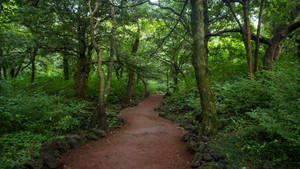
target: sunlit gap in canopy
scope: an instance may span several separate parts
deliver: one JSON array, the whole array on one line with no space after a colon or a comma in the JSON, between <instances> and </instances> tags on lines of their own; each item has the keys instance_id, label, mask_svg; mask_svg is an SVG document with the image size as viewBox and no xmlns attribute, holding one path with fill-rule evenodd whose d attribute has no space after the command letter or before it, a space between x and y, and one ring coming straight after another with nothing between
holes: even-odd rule
<instances>
[{"instance_id":1,"label":"sunlit gap in canopy","mask_svg":"<svg viewBox=\"0 0 300 169\"><path fill-rule=\"evenodd\" d=\"M157 0L149 0L153 3L157 3L159 1Z\"/></svg>"}]
</instances>

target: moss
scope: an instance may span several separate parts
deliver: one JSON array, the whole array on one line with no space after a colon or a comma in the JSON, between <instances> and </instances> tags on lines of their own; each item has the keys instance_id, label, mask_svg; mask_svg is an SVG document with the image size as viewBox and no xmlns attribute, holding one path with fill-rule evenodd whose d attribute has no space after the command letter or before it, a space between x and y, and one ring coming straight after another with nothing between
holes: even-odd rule
<instances>
[{"instance_id":1,"label":"moss","mask_svg":"<svg viewBox=\"0 0 300 169\"><path fill-rule=\"evenodd\" d=\"M215 169L216 166L217 168L217 163L215 162L209 162L204 164L201 166L197 168L199 169Z\"/></svg>"}]
</instances>

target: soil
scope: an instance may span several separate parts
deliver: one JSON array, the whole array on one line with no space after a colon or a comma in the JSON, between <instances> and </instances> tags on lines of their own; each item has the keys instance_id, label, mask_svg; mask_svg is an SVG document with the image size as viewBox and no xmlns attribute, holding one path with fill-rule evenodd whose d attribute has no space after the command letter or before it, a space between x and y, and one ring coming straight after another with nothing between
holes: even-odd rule
<instances>
[{"instance_id":1,"label":"soil","mask_svg":"<svg viewBox=\"0 0 300 169\"><path fill-rule=\"evenodd\" d=\"M189 163L192 159L192 154L184 143L180 141L181 138L185 131L177 125L169 121L158 116L154 109L159 105L163 98L163 95L150 95L150 96L134 107L126 108L120 114L125 118L127 122L125 126L119 129L114 130L105 138L101 140L89 143L77 149L72 150L69 154L63 157L64 164L64 169L190 169Z\"/></svg>"}]
</instances>

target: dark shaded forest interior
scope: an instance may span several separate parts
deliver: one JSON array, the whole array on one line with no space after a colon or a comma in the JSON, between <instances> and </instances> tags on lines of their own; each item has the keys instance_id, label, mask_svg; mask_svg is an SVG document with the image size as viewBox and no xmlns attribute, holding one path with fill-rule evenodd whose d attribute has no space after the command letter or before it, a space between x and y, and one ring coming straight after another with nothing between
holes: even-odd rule
<instances>
[{"instance_id":1,"label":"dark shaded forest interior","mask_svg":"<svg viewBox=\"0 0 300 169\"><path fill-rule=\"evenodd\" d=\"M120 0L0 0L0 169L49 168L61 168L63 164L62 156L76 148L87 143L104 140L114 131L122 130L133 123L120 114L121 110L130 107L142 109L138 103L153 99L154 94L163 94L164 98L155 110L158 115L179 125L187 132L181 139L193 155L191 161L186 161L189 167L200 169L236 169L300 169L300 1L294 0Z\"/></svg>"}]
</instances>

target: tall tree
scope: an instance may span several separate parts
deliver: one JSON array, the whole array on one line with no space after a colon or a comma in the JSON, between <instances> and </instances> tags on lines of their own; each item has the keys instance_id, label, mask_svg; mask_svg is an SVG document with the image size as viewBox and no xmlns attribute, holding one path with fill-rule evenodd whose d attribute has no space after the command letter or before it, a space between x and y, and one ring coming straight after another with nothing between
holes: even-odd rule
<instances>
[{"instance_id":1,"label":"tall tree","mask_svg":"<svg viewBox=\"0 0 300 169\"><path fill-rule=\"evenodd\" d=\"M259 48L260 44L259 40L261 25L261 21L264 7L265 3L265 0L261 0L261 2L259 14L258 19L257 32L257 36L258 38L256 40L254 59L254 71L253 71L254 73L258 71L258 62L259 56L258 58L259 54Z\"/></svg>"},{"instance_id":2,"label":"tall tree","mask_svg":"<svg viewBox=\"0 0 300 169\"><path fill-rule=\"evenodd\" d=\"M129 65L128 66L128 82L126 92L124 98L124 104L127 105L131 103L133 89L134 83L134 79L135 73L133 68ZM132 46L132 52L131 50L132 55L135 55L138 50L139 47L140 35L141 28L139 23L137 22L138 27L137 32L137 37L136 37L133 45Z\"/></svg>"},{"instance_id":3,"label":"tall tree","mask_svg":"<svg viewBox=\"0 0 300 169\"><path fill-rule=\"evenodd\" d=\"M107 66L107 78L105 86L105 100L106 100L109 94L111 83L112 69L114 56L116 52L116 35L117 23L115 15L115 8L112 4L111 7L111 14L112 26L111 33L110 50L110 54ZM113 4L113 0L110 0L110 3Z\"/></svg>"},{"instance_id":4,"label":"tall tree","mask_svg":"<svg viewBox=\"0 0 300 169\"><path fill-rule=\"evenodd\" d=\"M225 1L231 12L234 17L235 20L238 24L242 32L242 35L244 44L246 51L247 61L248 67L248 71L251 77L253 74L252 56L251 37L250 19L249 14L250 2L251 0L229 0L225 0ZM237 2L241 4L243 8L243 18L244 24L242 25L240 21L231 4L233 2Z\"/></svg>"},{"instance_id":5,"label":"tall tree","mask_svg":"<svg viewBox=\"0 0 300 169\"><path fill-rule=\"evenodd\" d=\"M213 96L212 92L210 88L209 71L206 60L205 36L204 21L204 5L203 0L191 0L191 25L192 29L193 47L193 51L192 60L195 72L197 82L197 86L200 94L202 113L202 125L201 134L206 135L210 135L214 134L217 130L217 119L216 108L214 103Z\"/></svg>"},{"instance_id":6,"label":"tall tree","mask_svg":"<svg viewBox=\"0 0 300 169\"><path fill-rule=\"evenodd\" d=\"M290 22L288 25L286 25L275 34L270 40L271 43L269 45L266 51L263 62L264 68L268 70L272 69L273 62L279 53L280 52L276 51L280 49L280 42L287 37L289 33L293 32L295 30L300 27L300 22L299 18L294 19L291 24Z\"/></svg>"},{"instance_id":7,"label":"tall tree","mask_svg":"<svg viewBox=\"0 0 300 169\"><path fill-rule=\"evenodd\" d=\"M101 49L97 43L95 39L95 29L97 26L99 22L96 22L96 25L94 17L97 12L98 12L99 8L99 3L102 1L100 0L96 2L94 10L92 10L90 5L90 1L89 0L90 21L91 39L93 45L98 57L98 73L100 81L99 103L97 112L97 116L100 126L105 130L107 130L106 118L105 105L105 98L104 94L105 86L105 80L102 68L102 53Z\"/></svg>"}]
</instances>

